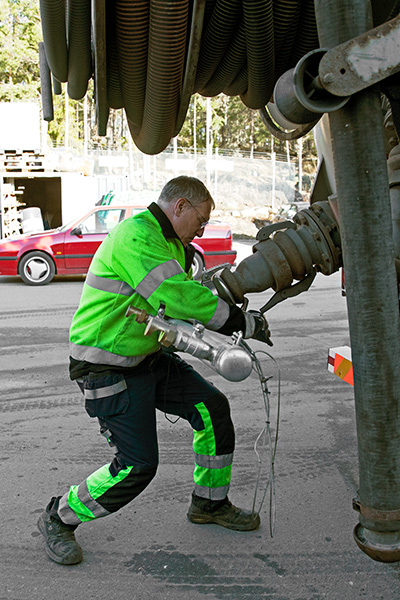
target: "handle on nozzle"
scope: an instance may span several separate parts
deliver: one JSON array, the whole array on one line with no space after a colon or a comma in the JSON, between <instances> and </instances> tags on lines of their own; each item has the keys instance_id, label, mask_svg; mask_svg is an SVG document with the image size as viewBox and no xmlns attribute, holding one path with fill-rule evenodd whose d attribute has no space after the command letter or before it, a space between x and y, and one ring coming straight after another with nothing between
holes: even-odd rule
<instances>
[{"instance_id":1,"label":"handle on nozzle","mask_svg":"<svg viewBox=\"0 0 400 600\"><path fill-rule=\"evenodd\" d=\"M139 323L146 323L148 319L149 315L145 310L130 305L127 310L125 314L126 318L133 314L136 315L136 321Z\"/></svg>"}]
</instances>

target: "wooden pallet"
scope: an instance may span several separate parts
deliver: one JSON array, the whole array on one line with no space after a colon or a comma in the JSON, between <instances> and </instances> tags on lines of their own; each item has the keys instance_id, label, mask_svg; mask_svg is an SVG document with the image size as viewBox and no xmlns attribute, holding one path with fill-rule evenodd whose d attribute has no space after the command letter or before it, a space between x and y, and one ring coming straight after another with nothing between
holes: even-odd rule
<instances>
[{"instance_id":1,"label":"wooden pallet","mask_svg":"<svg viewBox=\"0 0 400 600\"><path fill-rule=\"evenodd\" d=\"M44 155L38 153L34 151L26 151L6 150L0 154L0 171L11 172L42 172L45 170L44 161Z\"/></svg>"}]
</instances>

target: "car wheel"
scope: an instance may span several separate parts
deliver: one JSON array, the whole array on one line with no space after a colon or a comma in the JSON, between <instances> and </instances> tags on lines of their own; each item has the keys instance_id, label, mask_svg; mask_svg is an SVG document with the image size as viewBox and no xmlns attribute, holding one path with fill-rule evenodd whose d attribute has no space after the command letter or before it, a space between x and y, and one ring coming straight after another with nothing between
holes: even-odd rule
<instances>
[{"instance_id":1,"label":"car wheel","mask_svg":"<svg viewBox=\"0 0 400 600\"><path fill-rule=\"evenodd\" d=\"M205 267L204 260L202 256L199 252L196 251L193 258L192 267L193 278L197 280L201 279L202 272L204 271Z\"/></svg>"},{"instance_id":2,"label":"car wheel","mask_svg":"<svg viewBox=\"0 0 400 600\"><path fill-rule=\"evenodd\" d=\"M20 276L27 285L46 285L52 280L55 274L55 265L53 259L45 253L40 251L33 252L30 252L21 259L18 270Z\"/></svg>"}]
</instances>

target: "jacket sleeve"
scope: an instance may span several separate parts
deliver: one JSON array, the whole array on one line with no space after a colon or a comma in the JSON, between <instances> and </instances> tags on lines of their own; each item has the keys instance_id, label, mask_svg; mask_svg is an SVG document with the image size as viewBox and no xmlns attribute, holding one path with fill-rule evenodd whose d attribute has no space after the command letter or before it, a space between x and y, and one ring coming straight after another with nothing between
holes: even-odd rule
<instances>
[{"instance_id":1,"label":"jacket sleeve","mask_svg":"<svg viewBox=\"0 0 400 600\"><path fill-rule=\"evenodd\" d=\"M165 239L156 226L139 227L139 223L135 230L129 229L129 240L123 235L114 236L112 254L112 266L118 276L132 287L152 307L152 312L156 313L161 303L165 304L167 316L184 320L193 319L201 322L209 329L228 335L245 327L243 313L238 307L229 305L197 281L190 278L185 272L185 255L182 243L177 239Z\"/></svg>"}]
</instances>

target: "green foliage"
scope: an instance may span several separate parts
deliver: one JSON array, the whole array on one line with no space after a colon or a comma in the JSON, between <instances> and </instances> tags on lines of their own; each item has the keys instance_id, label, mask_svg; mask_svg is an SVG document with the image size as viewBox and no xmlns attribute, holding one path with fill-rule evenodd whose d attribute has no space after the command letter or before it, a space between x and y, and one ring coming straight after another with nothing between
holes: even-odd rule
<instances>
[{"instance_id":1,"label":"green foliage","mask_svg":"<svg viewBox=\"0 0 400 600\"><path fill-rule=\"evenodd\" d=\"M256 152L269 153L272 149L282 155L286 155L286 142L274 138L272 143L272 136L263 123L258 111L246 107L238 96L231 97L221 94L215 98L208 99L197 94L192 97L186 118L178 137L178 147L193 148L196 136L196 148L206 148L207 102L211 103L211 127L212 145L222 150L226 149L241 152ZM304 139L304 155L316 156L315 146L313 140L312 134L308 134ZM289 142L290 155L297 155L298 149L296 140ZM195 116L195 104L196 106L196 119Z\"/></svg>"},{"instance_id":2,"label":"green foliage","mask_svg":"<svg viewBox=\"0 0 400 600\"><path fill-rule=\"evenodd\" d=\"M30 0L0 0L0 101L29 100L38 98L40 87L40 80L38 54L38 44L41 38L41 32L39 8L39 2Z\"/></svg>"}]
</instances>

